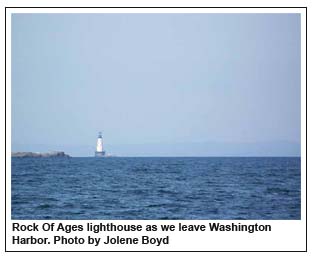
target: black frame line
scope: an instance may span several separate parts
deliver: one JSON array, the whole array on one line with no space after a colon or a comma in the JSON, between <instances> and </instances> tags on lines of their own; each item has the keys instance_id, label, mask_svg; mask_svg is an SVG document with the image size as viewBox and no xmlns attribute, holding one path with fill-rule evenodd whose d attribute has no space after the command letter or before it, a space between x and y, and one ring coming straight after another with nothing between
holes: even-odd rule
<instances>
[{"instance_id":1,"label":"black frame line","mask_svg":"<svg viewBox=\"0 0 312 260\"><path fill-rule=\"evenodd\" d=\"M259 252L300 252L307 252L308 246L308 224L307 220L308 216L308 195L307 197L308 191L307 160L307 153L308 149L307 142L307 132L308 128L307 119L307 107L308 103L307 101L308 91L307 87L308 77L308 63L307 58L308 50L307 46L308 40L307 41L308 29L307 30L308 25L307 6L287 7L225 7L159 7L80 7L30 7L6 6L4 20L5 18L5 78L4 76L5 82L5 252L22 252L20 253L29 252L51 252L55 253L60 252L114 252L122 253L137 252L183 252L189 253L196 252L220 252L224 253ZM6 81L7 83L6 74L6 34L6 10L9 9L30 9L28 8L35 9L100 9L272 9L276 8L281 9L305 9L306 31L306 55L305 59L306 65L306 118L306 219L305 223L306 229L306 246L305 250L301 251L291 251L293 250L285 251L256 251L248 250L214 251L193 251L188 250L186 251L171 251L167 250L157 251L153 251L145 250L141 251L137 250L125 251L79 251L72 250L56 251L47 251L43 250L37 251L15 251L7 250L7 225L6 214L7 204L6 193L7 189L6 184L7 183L6 172L7 167L6 164L6 149L7 145L6 136L6 124L7 120L6 117L7 113L6 108Z\"/></svg>"}]
</instances>

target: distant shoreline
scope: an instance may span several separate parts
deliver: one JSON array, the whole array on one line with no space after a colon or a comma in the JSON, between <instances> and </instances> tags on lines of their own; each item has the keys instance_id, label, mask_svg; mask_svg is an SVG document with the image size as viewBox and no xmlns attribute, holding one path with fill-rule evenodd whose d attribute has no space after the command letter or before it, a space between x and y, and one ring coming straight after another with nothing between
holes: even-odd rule
<instances>
[{"instance_id":1,"label":"distant shoreline","mask_svg":"<svg viewBox=\"0 0 312 260\"><path fill-rule=\"evenodd\" d=\"M101 158L105 159L110 158L129 159L134 158L132 159L138 158L142 159L157 158L169 159L172 158L189 159L196 158L240 158L242 159L247 158L245 159L252 158L301 158L301 156L113 156L109 157L101 157ZM48 158L51 157L63 157L61 156L13 156L12 154L12 157L19 158L30 158L39 157L37 158L44 157ZM64 156L67 157L80 159L78 158L93 158L97 159L100 157L89 156Z\"/></svg>"},{"instance_id":2,"label":"distant shoreline","mask_svg":"<svg viewBox=\"0 0 312 260\"><path fill-rule=\"evenodd\" d=\"M67 154L65 154L65 152L60 151L57 151L53 152L47 152L43 153L39 152L12 152L11 157L28 158L35 158L42 157L46 158L53 157L71 157Z\"/></svg>"}]
</instances>

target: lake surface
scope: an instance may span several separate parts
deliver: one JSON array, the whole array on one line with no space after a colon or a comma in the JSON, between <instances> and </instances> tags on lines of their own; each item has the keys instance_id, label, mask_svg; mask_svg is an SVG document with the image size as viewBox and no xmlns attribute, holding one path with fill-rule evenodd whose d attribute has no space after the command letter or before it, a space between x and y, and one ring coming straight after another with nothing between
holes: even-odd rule
<instances>
[{"instance_id":1,"label":"lake surface","mask_svg":"<svg viewBox=\"0 0 312 260\"><path fill-rule=\"evenodd\" d=\"M294 157L195 157L127 158L12 158L12 219L100 219L104 220L123 219L205 219L209 220L222 219L300 219L301 206L300 201L300 157Z\"/></svg>"}]
</instances>

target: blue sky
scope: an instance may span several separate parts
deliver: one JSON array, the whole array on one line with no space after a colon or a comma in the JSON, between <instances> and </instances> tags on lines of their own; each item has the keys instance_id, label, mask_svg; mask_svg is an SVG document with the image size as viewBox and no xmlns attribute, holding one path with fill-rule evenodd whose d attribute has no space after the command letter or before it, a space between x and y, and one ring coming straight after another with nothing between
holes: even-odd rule
<instances>
[{"instance_id":1,"label":"blue sky","mask_svg":"<svg viewBox=\"0 0 312 260\"><path fill-rule=\"evenodd\" d=\"M274 150L274 155L285 155L285 145L290 145L287 154L299 155L300 149L300 14L12 14L12 150L48 150L61 149L78 156L88 156L94 150L98 131L102 131L106 148L119 155L178 155L212 155L215 147L219 155L228 155L227 145L231 145L231 151L243 151L244 155L262 155ZM266 148L257 154L257 149L249 154L246 143L261 147L266 143ZM199 152L194 144L208 145L210 149ZM182 148L175 148L175 144L187 144ZM155 145L164 149L155 149Z\"/></svg>"}]
</instances>

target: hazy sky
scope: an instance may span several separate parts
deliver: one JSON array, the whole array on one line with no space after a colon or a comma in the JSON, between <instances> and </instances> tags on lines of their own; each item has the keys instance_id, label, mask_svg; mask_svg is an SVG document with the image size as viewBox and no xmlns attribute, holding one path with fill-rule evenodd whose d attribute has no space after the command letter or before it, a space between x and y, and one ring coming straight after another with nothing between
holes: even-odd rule
<instances>
[{"instance_id":1,"label":"hazy sky","mask_svg":"<svg viewBox=\"0 0 312 260\"><path fill-rule=\"evenodd\" d=\"M94 148L98 131L103 131L104 142L113 145L127 144L213 142L300 142L300 14L12 14L12 144L44 145L88 145Z\"/></svg>"}]
</instances>

